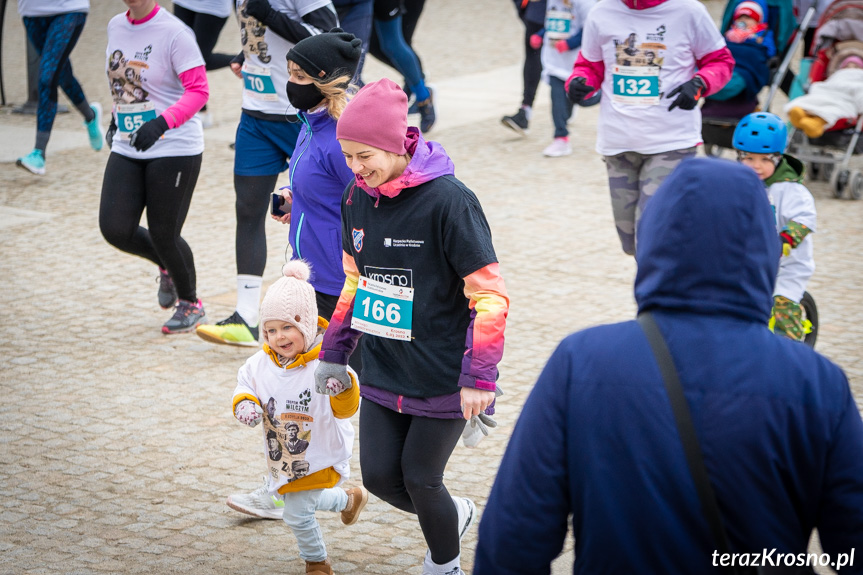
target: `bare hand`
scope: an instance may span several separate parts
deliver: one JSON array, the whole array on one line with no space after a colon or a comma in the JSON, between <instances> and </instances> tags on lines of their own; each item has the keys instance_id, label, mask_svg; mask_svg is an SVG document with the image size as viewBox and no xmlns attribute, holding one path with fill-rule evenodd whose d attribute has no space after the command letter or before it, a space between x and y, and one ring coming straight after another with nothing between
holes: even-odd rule
<instances>
[{"instance_id":1,"label":"bare hand","mask_svg":"<svg viewBox=\"0 0 863 575\"><path fill-rule=\"evenodd\" d=\"M243 79L241 71L242 65L238 63L232 62L231 61L230 65L231 70L238 78Z\"/></svg>"},{"instance_id":2,"label":"bare hand","mask_svg":"<svg viewBox=\"0 0 863 575\"><path fill-rule=\"evenodd\" d=\"M271 214L271 218L274 220L284 224L289 224L291 220L291 213L289 208L292 204L292 192L289 188L285 187L280 189L282 196L285 200L283 210L287 213L283 216L278 216ZM287 210L284 208L288 208Z\"/></svg>"},{"instance_id":3,"label":"bare hand","mask_svg":"<svg viewBox=\"0 0 863 575\"><path fill-rule=\"evenodd\" d=\"M461 396L461 402L464 420L470 420L471 416L478 415L486 410L495 398L495 393L492 391L487 391L466 387L462 387L460 392Z\"/></svg>"}]
</instances>

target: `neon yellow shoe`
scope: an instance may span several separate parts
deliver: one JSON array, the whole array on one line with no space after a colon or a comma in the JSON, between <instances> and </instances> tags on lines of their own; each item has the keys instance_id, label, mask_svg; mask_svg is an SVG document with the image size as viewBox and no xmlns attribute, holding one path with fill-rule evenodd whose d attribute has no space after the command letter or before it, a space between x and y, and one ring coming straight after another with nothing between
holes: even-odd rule
<instances>
[{"instance_id":1,"label":"neon yellow shoe","mask_svg":"<svg viewBox=\"0 0 863 575\"><path fill-rule=\"evenodd\" d=\"M230 317L215 324L211 324L199 325L196 329L197 335L206 341L213 343L254 347L258 346L258 327L249 327L236 310Z\"/></svg>"}]
</instances>

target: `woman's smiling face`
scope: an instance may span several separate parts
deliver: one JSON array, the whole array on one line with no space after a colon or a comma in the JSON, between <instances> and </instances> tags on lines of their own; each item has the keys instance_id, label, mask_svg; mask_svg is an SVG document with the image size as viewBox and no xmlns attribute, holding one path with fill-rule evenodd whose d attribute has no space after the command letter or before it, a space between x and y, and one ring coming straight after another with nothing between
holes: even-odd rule
<instances>
[{"instance_id":1,"label":"woman's smiling face","mask_svg":"<svg viewBox=\"0 0 863 575\"><path fill-rule=\"evenodd\" d=\"M398 177L403 172L404 164L402 156L361 143L348 140L339 140L347 165L355 175L360 176L367 186L375 188Z\"/></svg>"}]
</instances>

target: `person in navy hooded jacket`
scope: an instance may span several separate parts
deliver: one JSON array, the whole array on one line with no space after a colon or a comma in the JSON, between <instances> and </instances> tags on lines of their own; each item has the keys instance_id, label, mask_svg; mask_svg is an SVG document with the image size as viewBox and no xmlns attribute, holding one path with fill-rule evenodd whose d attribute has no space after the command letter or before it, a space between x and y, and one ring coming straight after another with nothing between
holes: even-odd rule
<instances>
[{"instance_id":1,"label":"person in navy hooded jacket","mask_svg":"<svg viewBox=\"0 0 863 575\"><path fill-rule=\"evenodd\" d=\"M843 572L863 573L861 555L849 566L850 553L863 542L863 424L845 375L836 365L800 343L774 336L767 327L781 248L775 236L774 216L760 181L741 166L718 159L693 159L683 162L662 184L640 219L635 292L639 312L652 312L676 366L732 553L742 553L805 554L812 529L817 527L822 548L835 561L845 552ZM575 541L574 573L648 573L681 574L719 572L716 548L692 479L658 364L638 323L632 321L587 329L567 337L553 354L525 404L502 461L479 528L474 575L548 574L551 561L561 552L571 515Z\"/></svg>"}]
</instances>

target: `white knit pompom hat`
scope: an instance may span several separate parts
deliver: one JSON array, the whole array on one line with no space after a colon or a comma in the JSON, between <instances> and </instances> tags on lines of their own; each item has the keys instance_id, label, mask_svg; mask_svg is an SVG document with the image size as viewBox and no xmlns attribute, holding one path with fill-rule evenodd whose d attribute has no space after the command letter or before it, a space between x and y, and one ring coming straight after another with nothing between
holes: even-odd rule
<instances>
[{"instance_id":1,"label":"white knit pompom hat","mask_svg":"<svg viewBox=\"0 0 863 575\"><path fill-rule=\"evenodd\" d=\"M303 334L305 346L304 351L309 351L316 337L318 316L315 292L313 286L308 282L311 272L309 265L304 260L291 260L283 266L283 276L269 287L262 301L260 315L260 324L262 328L268 320L284 321L293 325ZM264 329L264 339L269 343Z\"/></svg>"}]
</instances>

